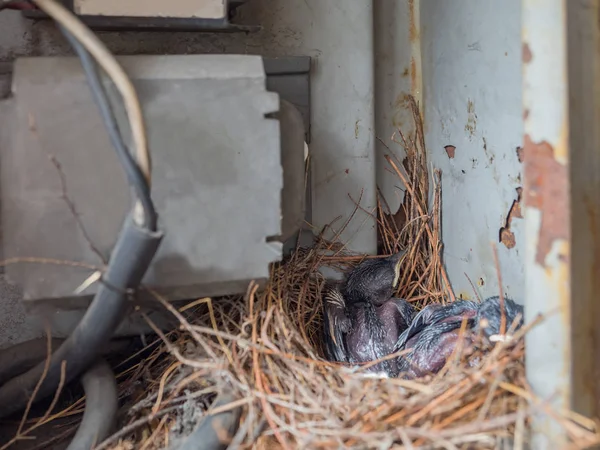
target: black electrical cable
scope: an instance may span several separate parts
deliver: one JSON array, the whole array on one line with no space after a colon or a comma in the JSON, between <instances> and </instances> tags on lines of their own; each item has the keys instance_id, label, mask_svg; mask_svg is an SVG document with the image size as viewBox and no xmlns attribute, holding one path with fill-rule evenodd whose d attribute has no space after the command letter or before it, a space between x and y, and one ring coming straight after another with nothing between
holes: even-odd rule
<instances>
[{"instance_id":1,"label":"black electrical cable","mask_svg":"<svg viewBox=\"0 0 600 450\"><path fill-rule=\"evenodd\" d=\"M48 355L48 342L47 338L40 338L20 343L6 349L0 350L0 385L14 377L24 373L46 359ZM100 354L105 356L114 353L122 352L134 343L136 339L128 338L111 340L108 345L102 348ZM56 350L64 341L64 339L53 338L51 341L51 349Z\"/></svg>"},{"instance_id":2,"label":"black electrical cable","mask_svg":"<svg viewBox=\"0 0 600 450\"><path fill-rule=\"evenodd\" d=\"M64 382L68 383L77 377L94 362L99 352L106 344L122 320L127 306L127 292L138 288L159 246L162 236L161 232L152 232L137 225L132 217L127 217L111 256L104 278L106 282L101 284L91 304L83 317L71 335L52 355L47 373L39 385L36 401L54 394L61 380L61 363L66 362ZM0 388L0 419L23 409L27 404L44 371L44 361L25 373L10 380Z\"/></svg>"},{"instance_id":3,"label":"black electrical cable","mask_svg":"<svg viewBox=\"0 0 600 450\"><path fill-rule=\"evenodd\" d=\"M73 439L66 450L89 450L109 436L115 423L118 406L118 393L116 380L113 372L107 363L102 358L81 377L85 393L85 408L82 420Z\"/></svg>"},{"instance_id":4,"label":"black electrical cable","mask_svg":"<svg viewBox=\"0 0 600 450\"><path fill-rule=\"evenodd\" d=\"M78 56L85 73L91 92L99 110L112 144L126 173L128 181L142 205L145 217L145 225L150 231L155 231L157 226L157 215L151 198L149 185L133 156L126 146L119 128L105 88L100 78L97 65L89 53L77 39L67 30L59 25L60 29Z\"/></svg>"},{"instance_id":5,"label":"black electrical cable","mask_svg":"<svg viewBox=\"0 0 600 450\"><path fill-rule=\"evenodd\" d=\"M0 384L4 383L12 378L25 372L38 364L48 356L48 340L45 338L40 338L17 344L4 350L0 351ZM51 339L51 350L55 350L61 345L64 340L60 339Z\"/></svg>"},{"instance_id":6,"label":"black electrical cable","mask_svg":"<svg viewBox=\"0 0 600 450\"><path fill-rule=\"evenodd\" d=\"M4 383L0 389L0 419L23 409L29 402L39 400L53 394L61 382L68 383L89 368L121 322L127 306L128 293L138 288L159 246L163 234L157 231L157 216L150 194L150 185L138 164L124 144L105 90L100 80L95 63L80 43L68 31L62 30L79 56L95 100L121 163L124 167L130 184L144 210L144 223L139 225L132 215L127 217L112 253L103 281L86 313L73 332L51 356L47 371L45 361ZM135 92L125 89L133 97L136 104ZM3 7L13 3L0 0ZM59 8L55 12L59 17L64 11ZM137 117L137 109L134 103L133 117ZM36 390L35 398L30 398Z\"/></svg>"}]
</instances>

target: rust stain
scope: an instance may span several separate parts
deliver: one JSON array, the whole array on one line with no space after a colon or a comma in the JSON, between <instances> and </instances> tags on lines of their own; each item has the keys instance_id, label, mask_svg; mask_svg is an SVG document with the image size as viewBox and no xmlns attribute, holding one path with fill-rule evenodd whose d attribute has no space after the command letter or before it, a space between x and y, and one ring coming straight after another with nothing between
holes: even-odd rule
<instances>
[{"instance_id":1,"label":"rust stain","mask_svg":"<svg viewBox=\"0 0 600 450\"><path fill-rule=\"evenodd\" d=\"M522 59L524 63L530 63L532 60L533 55L529 46L527 43L523 43L522 52Z\"/></svg>"},{"instance_id":2,"label":"rust stain","mask_svg":"<svg viewBox=\"0 0 600 450\"><path fill-rule=\"evenodd\" d=\"M402 77L405 78L409 76L409 68L407 68L409 67L405 68L402 74Z\"/></svg>"},{"instance_id":3,"label":"rust stain","mask_svg":"<svg viewBox=\"0 0 600 450\"><path fill-rule=\"evenodd\" d=\"M455 157L455 153L456 147L452 145L446 145L444 148L447 154L448 158L452 159Z\"/></svg>"},{"instance_id":4,"label":"rust stain","mask_svg":"<svg viewBox=\"0 0 600 450\"><path fill-rule=\"evenodd\" d=\"M470 293L468 292L459 292L457 296L457 299L464 300L472 300L472 297Z\"/></svg>"},{"instance_id":5,"label":"rust stain","mask_svg":"<svg viewBox=\"0 0 600 450\"><path fill-rule=\"evenodd\" d=\"M392 118L392 125L399 129L403 129L404 125L403 120L406 114L406 111L409 106L409 99L410 95L404 92L397 95L394 101L393 108L394 114Z\"/></svg>"},{"instance_id":6,"label":"rust stain","mask_svg":"<svg viewBox=\"0 0 600 450\"><path fill-rule=\"evenodd\" d=\"M394 105L397 108L407 108L408 106L409 99L410 95L404 92L398 95L395 100Z\"/></svg>"},{"instance_id":7,"label":"rust stain","mask_svg":"<svg viewBox=\"0 0 600 450\"><path fill-rule=\"evenodd\" d=\"M499 242L505 245L508 249L513 249L516 245L516 241L514 233L511 229L512 222L516 218L523 218L521 207L522 194L523 190L521 187L516 189L517 193L517 199L513 201L506 218L505 226L500 229L499 236Z\"/></svg>"},{"instance_id":8,"label":"rust stain","mask_svg":"<svg viewBox=\"0 0 600 450\"><path fill-rule=\"evenodd\" d=\"M415 14L415 9L414 0L408 0L409 10L409 38L411 43L413 43L420 39L420 35L419 30L417 26Z\"/></svg>"},{"instance_id":9,"label":"rust stain","mask_svg":"<svg viewBox=\"0 0 600 450\"><path fill-rule=\"evenodd\" d=\"M500 231L500 242L505 245L506 248L511 249L515 247L516 245L516 239L514 234L511 230L506 228L502 228Z\"/></svg>"},{"instance_id":10,"label":"rust stain","mask_svg":"<svg viewBox=\"0 0 600 450\"><path fill-rule=\"evenodd\" d=\"M524 159L524 152L522 147L517 147L516 151L517 155L517 156L519 163L523 163Z\"/></svg>"},{"instance_id":11,"label":"rust stain","mask_svg":"<svg viewBox=\"0 0 600 450\"><path fill-rule=\"evenodd\" d=\"M467 104L467 108L468 118L467 123L464 128L467 133L469 133L471 139L473 137L476 131L477 123L477 116L474 109L474 103L469 99Z\"/></svg>"},{"instance_id":12,"label":"rust stain","mask_svg":"<svg viewBox=\"0 0 600 450\"><path fill-rule=\"evenodd\" d=\"M484 136L482 139L483 141L483 149L485 154L488 159L489 163L488 167L493 164L495 158L495 154L493 152L489 151L488 152L487 140Z\"/></svg>"},{"instance_id":13,"label":"rust stain","mask_svg":"<svg viewBox=\"0 0 600 450\"><path fill-rule=\"evenodd\" d=\"M345 173L348 174L349 174L350 169L349 171L348 167L346 170L345 168Z\"/></svg>"},{"instance_id":14,"label":"rust stain","mask_svg":"<svg viewBox=\"0 0 600 450\"><path fill-rule=\"evenodd\" d=\"M509 214L512 218L523 218L521 207L521 204L523 189L522 187L518 187L516 190L518 195L517 200L514 201L510 211Z\"/></svg>"},{"instance_id":15,"label":"rust stain","mask_svg":"<svg viewBox=\"0 0 600 450\"><path fill-rule=\"evenodd\" d=\"M416 63L414 57L411 57L410 66L411 86L413 90L416 88L418 80L417 79L417 74Z\"/></svg>"},{"instance_id":16,"label":"rust stain","mask_svg":"<svg viewBox=\"0 0 600 450\"><path fill-rule=\"evenodd\" d=\"M536 143L526 134L524 147L525 199L526 207L537 208L541 214L541 222L536 253L536 262L545 268L545 258L550 251L555 240L567 240L569 229L568 172L566 166L557 161L554 149L547 141Z\"/></svg>"},{"instance_id":17,"label":"rust stain","mask_svg":"<svg viewBox=\"0 0 600 450\"><path fill-rule=\"evenodd\" d=\"M530 113L529 109L525 109L523 113L523 119L526 120L528 119Z\"/></svg>"}]
</instances>

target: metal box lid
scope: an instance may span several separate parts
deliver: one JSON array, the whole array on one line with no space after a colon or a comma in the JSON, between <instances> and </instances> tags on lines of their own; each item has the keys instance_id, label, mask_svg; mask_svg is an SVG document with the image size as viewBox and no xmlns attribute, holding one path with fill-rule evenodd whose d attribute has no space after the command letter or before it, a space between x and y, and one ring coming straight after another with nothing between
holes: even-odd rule
<instances>
[{"instance_id":1,"label":"metal box lid","mask_svg":"<svg viewBox=\"0 0 600 450\"><path fill-rule=\"evenodd\" d=\"M260 57L227 55L197 55L189 56L130 56L118 58L137 88L147 122L149 142L153 158L153 194L166 236L144 282L175 300L207 295L221 295L245 291L249 280L268 278L268 264L281 258L281 243L267 239L280 234L282 177L279 122L266 116L278 110L278 95L266 91L264 66ZM107 260L123 220L132 203L124 175L108 139L77 58L22 58L16 62L13 80L13 97L4 105L12 125L3 128L0 148L3 249L5 258L37 257L79 262L100 267ZM8 277L22 286L25 300L76 299L74 291L90 274L90 269L49 264L17 264L6 267ZM117 117L127 139L129 134L123 109L115 100ZM110 82L105 81L114 100L117 94ZM93 285L82 294L89 297L96 291Z\"/></svg>"}]
</instances>

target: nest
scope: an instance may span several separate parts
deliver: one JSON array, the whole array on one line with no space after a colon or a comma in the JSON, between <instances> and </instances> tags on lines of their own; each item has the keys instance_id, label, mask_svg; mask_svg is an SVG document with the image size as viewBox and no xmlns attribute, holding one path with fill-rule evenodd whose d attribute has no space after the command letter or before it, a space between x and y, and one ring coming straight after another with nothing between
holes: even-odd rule
<instances>
[{"instance_id":1,"label":"nest","mask_svg":"<svg viewBox=\"0 0 600 450\"><path fill-rule=\"evenodd\" d=\"M548 414L563 427L577 449L599 441L595 422L567 411L556 411L532 394L525 379L523 335L532 324L519 331L511 342L499 342L493 349L473 355L479 362L473 366L465 364L460 354L456 354L439 374L416 380L372 378L364 367L348 367L324 361L320 336L322 323L322 291L325 281L319 270L328 266L347 271L368 256L348 253L338 237L347 224L343 224L329 241L321 233L313 249L297 248L288 259L272 267L270 280L262 291L252 284L245 296L198 300L178 309L157 295L158 300L180 321L180 328L165 335L147 318L160 338L148 348L149 356L118 376L124 401L121 430L96 448L127 450L168 448L179 436L185 434L202 416L242 408L240 427L232 438L234 448L365 448L500 448L508 442L510 448L522 448L528 442L528 424L534 414ZM376 211L365 211L377 217L382 255L407 249L397 295L421 307L428 303L455 301L443 264L440 222L441 187L439 170L429 173L420 116L415 100L409 99L417 130L412 137L399 132L393 140L407 151L404 161L388 155L389 170L396 174L406 189L401 211L393 216L381 195ZM216 408L210 406L217 392L231 392L234 400ZM356 212L363 208L357 203Z\"/></svg>"}]
</instances>

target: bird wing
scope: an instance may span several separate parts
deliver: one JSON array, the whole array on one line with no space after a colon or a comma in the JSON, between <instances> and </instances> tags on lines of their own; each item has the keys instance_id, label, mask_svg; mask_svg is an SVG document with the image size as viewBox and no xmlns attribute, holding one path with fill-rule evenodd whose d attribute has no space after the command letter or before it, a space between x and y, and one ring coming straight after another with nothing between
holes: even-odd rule
<instances>
[{"instance_id":1,"label":"bird wing","mask_svg":"<svg viewBox=\"0 0 600 450\"><path fill-rule=\"evenodd\" d=\"M477 313L479 305L473 302L464 300L458 300L447 305L433 304L427 306L416 315L411 324L399 337L399 338L393 351L400 351L405 345L408 340L428 326L444 322L458 322L459 326L463 318L472 319Z\"/></svg>"},{"instance_id":2,"label":"bird wing","mask_svg":"<svg viewBox=\"0 0 600 450\"><path fill-rule=\"evenodd\" d=\"M404 323L407 327L413 322L415 315L415 310L411 303L403 299L394 297L389 301L396 307Z\"/></svg>"},{"instance_id":3,"label":"bird wing","mask_svg":"<svg viewBox=\"0 0 600 450\"><path fill-rule=\"evenodd\" d=\"M505 332L509 331L511 327L515 324L515 331L523 325L524 310L522 306L517 304L511 299L505 297L504 302L504 312L502 309L499 296L487 298L481 305L478 312L478 325L488 337L492 335L501 333L501 320L503 312L505 316Z\"/></svg>"},{"instance_id":4,"label":"bird wing","mask_svg":"<svg viewBox=\"0 0 600 450\"><path fill-rule=\"evenodd\" d=\"M430 324L434 323L433 319L435 314L441 307L441 305L433 304L427 306L418 313L416 315L408 328L401 333L394 348L394 352L401 350L409 339L420 332Z\"/></svg>"},{"instance_id":5,"label":"bird wing","mask_svg":"<svg viewBox=\"0 0 600 450\"><path fill-rule=\"evenodd\" d=\"M347 362L347 356L344 335L350 329L350 321L346 314L345 299L337 287L332 287L326 290L323 298L324 304L324 339L326 356L329 360L341 362Z\"/></svg>"},{"instance_id":6,"label":"bird wing","mask_svg":"<svg viewBox=\"0 0 600 450\"><path fill-rule=\"evenodd\" d=\"M406 355L402 356L398 359L398 371L407 378L421 377L429 373L436 373L444 367L448 358L452 355L456 347L460 333L461 322L445 322L431 324L423 329L411 346L412 352Z\"/></svg>"}]
</instances>

